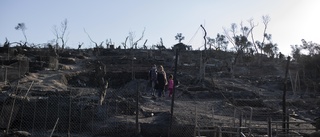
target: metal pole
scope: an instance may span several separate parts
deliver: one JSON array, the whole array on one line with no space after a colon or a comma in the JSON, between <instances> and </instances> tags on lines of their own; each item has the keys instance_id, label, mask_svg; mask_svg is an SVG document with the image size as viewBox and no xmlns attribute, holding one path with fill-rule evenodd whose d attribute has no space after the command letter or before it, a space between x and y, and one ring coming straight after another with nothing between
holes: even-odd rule
<instances>
[{"instance_id":1,"label":"metal pole","mask_svg":"<svg viewBox=\"0 0 320 137\"><path fill-rule=\"evenodd\" d=\"M233 127L236 127L236 107L234 107L234 111L233 122Z\"/></svg>"},{"instance_id":2,"label":"metal pole","mask_svg":"<svg viewBox=\"0 0 320 137\"><path fill-rule=\"evenodd\" d=\"M69 96L69 109L68 122L68 137L71 137L71 132L70 134L71 130L71 113L72 109L71 111L72 100L71 93L72 92L70 89Z\"/></svg>"},{"instance_id":3,"label":"metal pole","mask_svg":"<svg viewBox=\"0 0 320 137\"><path fill-rule=\"evenodd\" d=\"M241 110L239 118L239 127L242 127L243 116L243 112Z\"/></svg>"},{"instance_id":4,"label":"metal pole","mask_svg":"<svg viewBox=\"0 0 320 137\"><path fill-rule=\"evenodd\" d=\"M250 115L249 128L251 128L252 117L253 113L253 109L254 108L250 107Z\"/></svg>"},{"instance_id":5,"label":"metal pole","mask_svg":"<svg viewBox=\"0 0 320 137\"><path fill-rule=\"evenodd\" d=\"M58 117L53 128L51 132L50 137L52 137L53 134L58 123L59 119L59 117Z\"/></svg>"},{"instance_id":6,"label":"metal pole","mask_svg":"<svg viewBox=\"0 0 320 137\"><path fill-rule=\"evenodd\" d=\"M198 126L197 125L197 114L198 116L197 110L197 106L195 106L195 122L194 133L194 137L198 136L197 135L197 130ZM200 134L199 132L201 131L199 129L198 134ZM199 136L200 136L201 135L199 135Z\"/></svg>"},{"instance_id":7,"label":"metal pole","mask_svg":"<svg viewBox=\"0 0 320 137\"><path fill-rule=\"evenodd\" d=\"M268 137L272 137L272 130L271 127L272 129L271 122L271 117L268 117Z\"/></svg>"},{"instance_id":8,"label":"metal pole","mask_svg":"<svg viewBox=\"0 0 320 137\"><path fill-rule=\"evenodd\" d=\"M173 116L173 112L174 102L175 94L176 90L175 92L175 87L178 83L177 78L177 68L178 58L179 52L179 48L176 48L175 62L174 77L174 84L173 89L172 100L171 105L171 109L170 113L171 111L170 125L169 132L168 136L170 137L170 135L172 134L171 130L172 132L171 128L172 130Z\"/></svg>"},{"instance_id":9,"label":"metal pole","mask_svg":"<svg viewBox=\"0 0 320 137\"><path fill-rule=\"evenodd\" d=\"M285 132L286 130L285 131L286 127L286 99L287 83L287 78L289 66L290 60L290 56L287 57L287 62L285 75L284 84L284 88L282 102L282 108L283 112L282 121L283 119L282 123L283 121L282 126L282 131Z\"/></svg>"},{"instance_id":10,"label":"metal pole","mask_svg":"<svg viewBox=\"0 0 320 137\"><path fill-rule=\"evenodd\" d=\"M6 65L5 70L5 86L7 83L7 76L8 70Z\"/></svg>"},{"instance_id":11,"label":"metal pole","mask_svg":"<svg viewBox=\"0 0 320 137\"><path fill-rule=\"evenodd\" d=\"M21 60L19 60L18 62L19 64L18 73L19 79L21 75Z\"/></svg>"},{"instance_id":12,"label":"metal pole","mask_svg":"<svg viewBox=\"0 0 320 137\"><path fill-rule=\"evenodd\" d=\"M17 97L16 96L18 91L18 87L15 92L15 94L11 109L10 115L7 126L6 130L6 134L9 134L9 131L11 123L13 113L15 105L16 99Z\"/></svg>"},{"instance_id":13,"label":"metal pole","mask_svg":"<svg viewBox=\"0 0 320 137\"><path fill-rule=\"evenodd\" d=\"M139 84L137 80L136 86L137 84L136 89L136 135L139 135L140 134L139 121L139 116L138 118L139 114Z\"/></svg>"},{"instance_id":14,"label":"metal pole","mask_svg":"<svg viewBox=\"0 0 320 137\"><path fill-rule=\"evenodd\" d=\"M213 126L215 126L214 113L214 106L212 106L212 120Z\"/></svg>"},{"instance_id":15,"label":"metal pole","mask_svg":"<svg viewBox=\"0 0 320 137\"><path fill-rule=\"evenodd\" d=\"M289 123L290 125L289 120L289 114L287 114L286 117L286 128L287 128L286 132L288 135L289 131Z\"/></svg>"}]
</instances>

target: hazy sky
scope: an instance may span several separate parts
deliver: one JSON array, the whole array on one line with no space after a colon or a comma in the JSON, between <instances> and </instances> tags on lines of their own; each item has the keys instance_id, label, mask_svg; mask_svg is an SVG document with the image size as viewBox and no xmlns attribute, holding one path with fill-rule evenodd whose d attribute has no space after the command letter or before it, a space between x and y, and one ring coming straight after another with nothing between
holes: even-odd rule
<instances>
[{"instance_id":1,"label":"hazy sky","mask_svg":"<svg viewBox=\"0 0 320 137\"><path fill-rule=\"evenodd\" d=\"M84 27L93 40L99 43L108 39L112 39L116 46L120 45L130 33L128 32L134 32L136 36L135 40L139 38L145 27L145 33L143 39L137 45L143 45L144 41L148 38L147 46L159 43L162 37L164 45L168 48L177 43L174 36L178 33L182 33L185 38L182 42L193 46L193 49L197 49L204 44L203 36L204 32L200 27L201 23L206 29L209 37L216 37L217 33L224 34L223 28L230 28L231 23L238 23L243 22L243 24L249 26L247 20L251 18L259 25L253 30L256 40L262 41L263 30L262 15L269 15L271 19L268 26L267 33L272 34L273 42L278 44L280 51L288 54L291 50L290 45L301 44L301 39L320 43L320 1L318 0L112 0L28 0L1 0L0 25L0 43L4 43L6 37L11 42L17 42L24 39L22 32L14 29L18 23L25 22L28 42L37 44L46 43L55 38L53 31L53 25L59 26L64 19L68 19L68 41L67 46L75 49L80 42L84 42L84 48L94 47L84 30ZM232 48L231 43L228 48Z\"/></svg>"}]
</instances>

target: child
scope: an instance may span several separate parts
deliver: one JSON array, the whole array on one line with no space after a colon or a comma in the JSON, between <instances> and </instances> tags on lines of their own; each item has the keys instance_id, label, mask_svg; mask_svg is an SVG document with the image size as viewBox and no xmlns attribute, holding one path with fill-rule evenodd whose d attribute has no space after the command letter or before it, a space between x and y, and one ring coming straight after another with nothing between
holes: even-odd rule
<instances>
[{"instance_id":1,"label":"child","mask_svg":"<svg viewBox=\"0 0 320 137\"><path fill-rule=\"evenodd\" d=\"M173 77L172 73L171 75L170 73L168 83L169 97L172 97L174 84Z\"/></svg>"},{"instance_id":2,"label":"child","mask_svg":"<svg viewBox=\"0 0 320 137\"><path fill-rule=\"evenodd\" d=\"M149 72L149 79L151 83L151 95L154 96L155 96L155 86L157 82L157 65L156 67L155 63Z\"/></svg>"}]
</instances>

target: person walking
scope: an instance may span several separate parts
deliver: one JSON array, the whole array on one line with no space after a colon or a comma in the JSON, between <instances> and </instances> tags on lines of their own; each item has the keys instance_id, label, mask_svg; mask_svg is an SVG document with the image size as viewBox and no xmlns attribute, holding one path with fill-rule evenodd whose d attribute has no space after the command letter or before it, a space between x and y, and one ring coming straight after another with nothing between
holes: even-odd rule
<instances>
[{"instance_id":1,"label":"person walking","mask_svg":"<svg viewBox=\"0 0 320 137\"><path fill-rule=\"evenodd\" d=\"M173 77L173 76L171 73L169 76L168 85L169 97L172 97L174 84Z\"/></svg>"},{"instance_id":2,"label":"person walking","mask_svg":"<svg viewBox=\"0 0 320 137\"><path fill-rule=\"evenodd\" d=\"M165 87L167 84L166 72L165 71L162 65L160 65L159 68L157 75L157 78L156 89L158 93L158 97L160 97L164 96L164 91Z\"/></svg>"},{"instance_id":3,"label":"person walking","mask_svg":"<svg viewBox=\"0 0 320 137\"><path fill-rule=\"evenodd\" d=\"M157 82L157 66L154 64L150 70L149 73L149 78L151 85L151 96L155 96L155 86Z\"/></svg>"}]
</instances>

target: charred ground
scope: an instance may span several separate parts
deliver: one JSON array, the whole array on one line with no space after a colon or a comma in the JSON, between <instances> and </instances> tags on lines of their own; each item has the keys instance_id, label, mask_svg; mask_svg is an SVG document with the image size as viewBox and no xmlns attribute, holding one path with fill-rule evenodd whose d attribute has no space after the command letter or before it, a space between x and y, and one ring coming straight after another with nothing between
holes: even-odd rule
<instances>
[{"instance_id":1,"label":"charred ground","mask_svg":"<svg viewBox=\"0 0 320 137\"><path fill-rule=\"evenodd\" d=\"M175 50L116 49L88 49L80 50L68 49L56 54L50 49L17 47L3 50L2 55L1 100L2 108L0 125L2 129L6 129L11 115L10 129L24 130L38 134L54 127L57 117L61 118L55 133L62 136L66 133L82 134L98 136L116 135L121 136L133 135L136 131L135 125L137 96L137 90L139 97L139 120L141 134L145 136L167 136L170 122L170 115L171 99L167 97L154 99L150 95L148 83L148 71L153 64L163 65L167 74L174 74L174 62ZM184 50L179 52L179 56L176 79L180 82L176 88L173 120L174 136L190 136L194 134L195 121L204 127L209 126L204 123L216 126L233 126L229 119L235 116L235 110L239 109L243 114L250 113L252 107L252 120L257 122L257 126L249 125L253 127L259 127L263 129L251 128L256 135L267 134L266 127L261 123L266 123L266 118L271 117L275 120L281 120L282 108L282 98L284 87L286 64L286 58L271 58L261 55L243 55L236 58L238 62L234 63L235 56L233 52L213 51L190 51ZM298 63L290 61L289 74L287 81L287 107L291 116L291 121L313 122L320 114L319 101L319 78L313 76ZM34 109L34 102L45 104L42 109L59 110L59 112L45 115L48 127L44 129L39 125L35 124L34 118L27 117L42 117L39 110ZM108 81L108 89L102 105L98 105L105 81ZM14 113L9 113L13 105L14 99L16 102ZM310 124L306 124L305 128L315 128ZM58 117L63 114L70 116L65 118ZM23 116L25 111L32 114ZM310 133L310 131L298 131L302 133ZM214 117L211 113L214 107ZM35 125L31 128L26 125ZM199 116L196 121L195 114ZM82 118L76 113L81 113ZM79 122L83 125L78 127Z\"/></svg>"}]
</instances>

